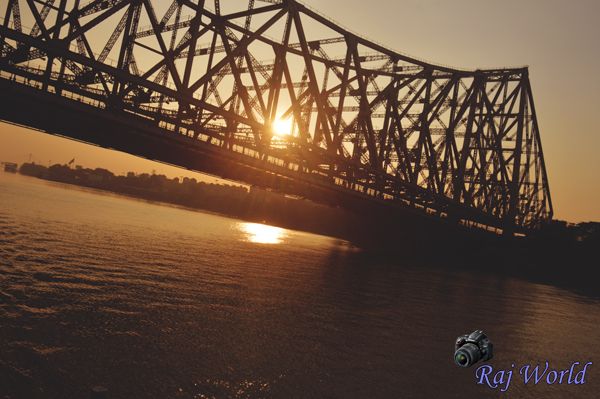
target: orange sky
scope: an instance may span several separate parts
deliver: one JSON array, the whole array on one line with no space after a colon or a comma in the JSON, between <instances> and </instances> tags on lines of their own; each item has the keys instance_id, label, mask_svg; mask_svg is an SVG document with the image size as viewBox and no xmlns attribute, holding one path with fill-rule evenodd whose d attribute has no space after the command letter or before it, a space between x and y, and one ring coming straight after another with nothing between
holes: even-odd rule
<instances>
[{"instance_id":1,"label":"orange sky","mask_svg":"<svg viewBox=\"0 0 600 399\"><path fill-rule=\"evenodd\" d=\"M597 115L600 104L600 54L598 50L600 3L596 0L559 1L555 0L507 0L500 2L473 0L404 0L400 2L347 0L310 1L305 2L350 29L389 47L431 62L473 69L477 68L528 65L549 177L556 217L574 222L600 219L600 158L597 154L600 144ZM50 161L64 163L76 157L76 163L90 167L102 166L119 173L128 171L165 173L170 176L199 176L188 171L145 160L121 153L91 146L5 124L0 124L0 160L20 162L28 160L30 155L34 161L45 164Z\"/></svg>"}]
</instances>

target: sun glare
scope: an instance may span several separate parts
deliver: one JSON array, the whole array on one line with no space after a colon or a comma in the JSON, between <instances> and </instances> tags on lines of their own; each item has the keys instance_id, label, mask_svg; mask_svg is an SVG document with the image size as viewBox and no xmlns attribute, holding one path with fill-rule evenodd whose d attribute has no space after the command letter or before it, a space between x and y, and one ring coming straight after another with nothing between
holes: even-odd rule
<instances>
[{"instance_id":1,"label":"sun glare","mask_svg":"<svg viewBox=\"0 0 600 399\"><path fill-rule=\"evenodd\" d=\"M261 224L251 223L242 223L241 228L247 235L247 240L254 243L265 244L277 244L281 243L283 238L285 234L285 230L280 228Z\"/></svg>"},{"instance_id":2,"label":"sun glare","mask_svg":"<svg viewBox=\"0 0 600 399\"><path fill-rule=\"evenodd\" d=\"M293 124L292 118L282 119L278 118L273 122L272 129L274 135L281 137L292 136Z\"/></svg>"}]
</instances>

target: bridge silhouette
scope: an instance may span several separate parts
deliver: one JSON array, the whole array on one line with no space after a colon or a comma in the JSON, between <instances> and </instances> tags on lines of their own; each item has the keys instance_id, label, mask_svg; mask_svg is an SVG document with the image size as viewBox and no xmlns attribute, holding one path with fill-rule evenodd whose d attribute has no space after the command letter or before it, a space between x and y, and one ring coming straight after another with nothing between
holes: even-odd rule
<instances>
[{"instance_id":1,"label":"bridge silhouette","mask_svg":"<svg viewBox=\"0 0 600 399\"><path fill-rule=\"evenodd\" d=\"M496 232L527 234L552 219L552 203L527 68L464 70L429 63L400 53L347 30L298 1L155 0L2 0L0 27L0 119L17 124L198 171L369 214L373 211L418 223L474 227Z\"/></svg>"}]
</instances>

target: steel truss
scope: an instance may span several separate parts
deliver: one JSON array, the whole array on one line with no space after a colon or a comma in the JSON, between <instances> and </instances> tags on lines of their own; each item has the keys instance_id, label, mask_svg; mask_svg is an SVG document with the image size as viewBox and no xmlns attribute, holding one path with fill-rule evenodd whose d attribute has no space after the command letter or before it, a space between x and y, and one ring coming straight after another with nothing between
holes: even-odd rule
<instances>
[{"instance_id":1,"label":"steel truss","mask_svg":"<svg viewBox=\"0 0 600 399\"><path fill-rule=\"evenodd\" d=\"M232 1L176 0L169 2L145 0L2 0L0 35L2 77L69 99L76 99L110 112L123 112L145 119L162 128L290 170L376 199L420 210L450 220L514 231L532 230L552 218L552 204L527 68L467 71L435 65L395 52L352 33L297 1ZM289 132L274 134L276 124L289 123Z\"/></svg>"}]
</instances>

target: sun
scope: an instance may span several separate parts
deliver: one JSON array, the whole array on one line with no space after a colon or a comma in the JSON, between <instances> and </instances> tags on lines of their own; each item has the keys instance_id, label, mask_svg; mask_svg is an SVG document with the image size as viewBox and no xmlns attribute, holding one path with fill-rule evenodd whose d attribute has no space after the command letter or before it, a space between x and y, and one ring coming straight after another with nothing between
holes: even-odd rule
<instances>
[{"instance_id":1,"label":"sun","mask_svg":"<svg viewBox=\"0 0 600 399\"><path fill-rule=\"evenodd\" d=\"M292 118L280 119L282 118L278 118L272 123L272 128L273 134L280 137L284 137L291 136L293 131L293 123Z\"/></svg>"}]
</instances>

